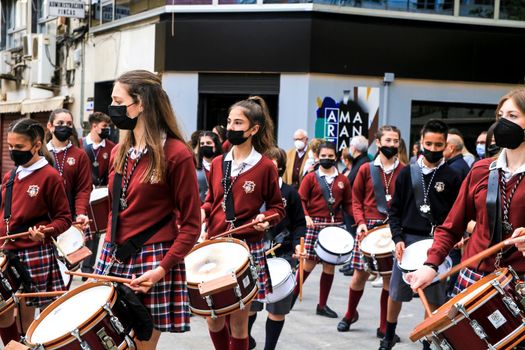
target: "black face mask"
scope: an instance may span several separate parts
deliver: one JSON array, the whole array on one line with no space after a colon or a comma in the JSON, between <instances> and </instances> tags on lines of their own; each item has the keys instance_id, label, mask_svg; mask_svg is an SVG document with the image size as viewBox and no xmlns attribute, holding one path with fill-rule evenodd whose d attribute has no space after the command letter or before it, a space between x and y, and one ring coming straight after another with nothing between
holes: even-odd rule
<instances>
[{"instance_id":1,"label":"black face mask","mask_svg":"<svg viewBox=\"0 0 525 350\"><path fill-rule=\"evenodd\" d=\"M428 162L433 164L438 162L439 161L443 158L443 151L431 151L425 148L423 148L422 151L422 153L425 158Z\"/></svg>"},{"instance_id":2,"label":"black face mask","mask_svg":"<svg viewBox=\"0 0 525 350\"><path fill-rule=\"evenodd\" d=\"M334 166L335 164L335 160L326 158L322 158L324 159L320 159L319 162L320 166L327 170Z\"/></svg>"},{"instance_id":3,"label":"black face mask","mask_svg":"<svg viewBox=\"0 0 525 350\"><path fill-rule=\"evenodd\" d=\"M493 157L499 153L501 148L497 145L495 144L491 144L493 145L489 145L486 149L486 157Z\"/></svg>"},{"instance_id":4,"label":"black face mask","mask_svg":"<svg viewBox=\"0 0 525 350\"><path fill-rule=\"evenodd\" d=\"M523 142L525 137L524 130L516 123L512 122L505 118L501 118L497 123L494 129L494 136L496 145L502 148L515 149L519 147Z\"/></svg>"},{"instance_id":5,"label":"black face mask","mask_svg":"<svg viewBox=\"0 0 525 350\"><path fill-rule=\"evenodd\" d=\"M124 130L133 130L137 123L139 117L133 118L128 117L127 112L127 107L129 106L123 105L109 105L108 108L108 114L113 122L117 128Z\"/></svg>"},{"instance_id":6,"label":"black face mask","mask_svg":"<svg viewBox=\"0 0 525 350\"><path fill-rule=\"evenodd\" d=\"M238 131L232 130L227 130L226 135L228 141L233 145L240 145L247 141L249 137L244 137L244 135L245 131L239 130Z\"/></svg>"},{"instance_id":7,"label":"black face mask","mask_svg":"<svg viewBox=\"0 0 525 350\"><path fill-rule=\"evenodd\" d=\"M73 132L73 129L70 127L63 125L59 126L55 126L55 129L53 133L58 140L62 142L63 142L69 139Z\"/></svg>"},{"instance_id":8,"label":"black face mask","mask_svg":"<svg viewBox=\"0 0 525 350\"><path fill-rule=\"evenodd\" d=\"M398 154L398 147L390 146L384 146L380 147L380 152L388 159L390 159Z\"/></svg>"},{"instance_id":9,"label":"black face mask","mask_svg":"<svg viewBox=\"0 0 525 350\"><path fill-rule=\"evenodd\" d=\"M101 132L98 134L101 139L107 139L111 134L111 129L109 128L102 128Z\"/></svg>"},{"instance_id":10,"label":"black face mask","mask_svg":"<svg viewBox=\"0 0 525 350\"><path fill-rule=\"evenodd\" d=\"M31 150L26 151L16 150L11 150L9 151L11 160L14 162L16 166L20 166L25 164L29 162L33 157L33 152L32 154Z\"/></svg>"},{"instance_id":11,"label":"black face mask","mask_svg":"<svg viewBox=\"0 0 525 350\"><path fill-rule=\"evenodd\" d=\"M213 146L200 146L200 149L199 149L202 156L206 158L212 158L214 155Z\"/></svg>"}]
</instances>

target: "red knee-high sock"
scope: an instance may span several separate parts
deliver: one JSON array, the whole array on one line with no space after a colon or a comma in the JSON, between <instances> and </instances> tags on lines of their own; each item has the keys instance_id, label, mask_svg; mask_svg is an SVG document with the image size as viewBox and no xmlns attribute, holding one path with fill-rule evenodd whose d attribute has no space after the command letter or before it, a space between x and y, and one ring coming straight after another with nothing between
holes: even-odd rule
<instances>
[{"instance_id":1,"label":"red knee-high sock","mask_svg":"<svg viewBox=\"0 0 525 350\"><path fill-rule=\"evenodd\" d=\"M9 327L0 328L0 338L1 338L4 345L4 347L12 340L16 341L20 341L21 335L19 332L15 321L12 325L8 326Z\"/></svg>"},{"instance_id":2,"label":"red knee-high sock","mask_svg":"<svg viewBox=\"0 0 525 350\"><path fill-rule=\"evenodd\" d=\"M228 329L229 328L225 325L220 331L216 332L214 332L210 330L209 331L210 336L215 349L218 350L229 350L230 344L230 337Z\"/></svg>"},{"instance_id":3,"label":"red knee-high sock","mask_svg":"<svg viewBox=\"0 0 525 350\"><path fill-rule=\"evenodd\" d=\"M380 330L384 335L386 331L387 310L389 291L382 289L380 300L380 327L379 325Z\"/></svg>"},{"instance_id":4,"label":"red knee-high sock","mask_svg":"<svg viewBox=\"0 0 525 350\"><path fill-rule=\"evenodd\" d=\"M296 276L296 285L294 289L294 297L297 297L299 294L299 279L300 279L299 275L299 271L297 271ZM303 283L305 282L309 275L310 275L311 271L308 271L304 270L303 275Z\"/></svg>"},{"instance_id":5,"label":"red knee-high sock","mask_svg":"<svg viewBox=\"0 0 525 350\"><path fill-rule=\"evenodd\" d=\"M248 350L249 344L248 338L239 339L237 338L231 337L230 339L230 343L229 350Z\"/></svg>"},{"instance_id":6,"label":"red knee-high sock","mask_svg":"<svg viewBox=\"0 0 525 350\"><path fill-rule=\"evenodd\" d=\"M346 319L350 322L354 316L358 305L361 298L363 294L364 290L358 291L351 288L349 288L349 297L347 309L346 313L344 317Z\"/></svg>"},{"instance_id":7,"label":"red knee-high sock","mask_svg":"<svg viewBox=\"0 0 525 350\"><path fill-rule=\"evenodd\" d=\"M328 274L323 272L321 275L320 282L319 308L323 308L327 305L326 304L331 288L333 282L334 276L333 274Z\"/></svg>"}]
</instances>

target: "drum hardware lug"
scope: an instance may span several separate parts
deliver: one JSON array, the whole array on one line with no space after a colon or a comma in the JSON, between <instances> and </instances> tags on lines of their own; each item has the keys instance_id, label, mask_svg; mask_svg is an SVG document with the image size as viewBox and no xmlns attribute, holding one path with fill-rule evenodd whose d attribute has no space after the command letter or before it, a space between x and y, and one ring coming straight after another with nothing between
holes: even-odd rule
<instances>
[{"instance_id":1,"label":"drum hardware lug","mask_svg":"<svg viewBox=\"0 0 525 350\"><path fill-rule=\"evenodd\" d=\"M517 304L508 296L504 297L502 299L505 305L509 310L515 317L519 315L520 313L520 309L519 309Z\"/></svg>"},{"instance_id":2,"label":"drum hardware lug","mask_svg":"<svg viewBox=\"0 0 525 350\"><path fill-rule=\"evenodd\" d=\"M92 349L87 342L80 337L80 333L78 329L76 329L70 333L80 344L81 349L84 350L92 350Z\"/></svg>"},{"instance_id":3,"label":"drum hardware lug","mask_svg":"<svg viewBox=\"0 0 525 350\"><path fill-rule=\"evenodd\" d=\"M441 350L454 350L452 346L450 345L446 339L441 339L443 340L438 340L439 342L437 343ZM436 339L438 339L437 337Z\"/></svg>"},{"instance_id":4,"label":"drum hardware lug","mask_svg":"<svg viewBox=\"0 0 525 350\"><path fill-rule=\"evenodd\" d=\"M10 267L11 269L11 271L17 280L20 280L20 275L16 269L12 266Z\"/></svg>"},{"instance_id":5,"label":"drum hardware lug","mask_svg":"<svg viewBox=\"0 0 525 350\"><path fill-rule=\"evenodd\" d=\"M457 303L454 306L457 310L459 312L466 318L470 320L469 314L467 310L465 309L464 305Z\"/></svg>"},{"instance_id":6,"label":"drum hardware lug","mask_svg":"<svg viewBox=\"0 0 525 350\"><path fill-rule=\"evenodd\" d=\"M128 336L130 335L126 335L125 338L125 340L129 350L135 350L136 348L135 342Z\"/></svg>"},{"instance_id":7,"label":"drum hardware lug","mask_svg":"<svg viewBox=\"0 0 525 350\"><path fill-rule=\"evenodd\" d=\"M123 334L125 330L122 324L118 318L114 315L108 303L106 303L103 307L103 309L107 312L110 317L110 322L115 331L119 334Z\"/></svg>"},{"instance_id":8,"label":"drum hardware lug","mask_svg":"<svg viewBox=\"0 0 525 350\"><path fill-rule=\"evenodd\" d=\"M496 280L492 280L491 283L494 288L502 295L506 294L505 293L500 283Z\"/></svg>"},{"instance_id":9,"label":"drum hardware lug","mask_svg":"<svg viewBox=\"0 0 525 350\"><path fill-rule=\"evenodd\" d=\"M204 297L209 308L210 308L211 312L211 317L214 321L217 317L216 314L213 308L213 301L211 295L208 295Z\"/></svg>"},{"instance_id":10,"label":"drum hardware lug","mask_svg":"<svg viewBox=\"0 0 525 350\"><path fill-rule=\"evenodd\" d=\"M1 283L2 285L8 292L12 292L12 288L9 282L6 278L2 276Z\"/></svg>"},{"instance_id":11,"label":"drum hardware lug","mask_svg":"<svg viewBox=\"0 0 525 350\"><path fill-rule=\"evenodd\" d=\"M508 268L509 271L515 280L519 280L520 278L518 274L516 272L512 267L512 266L509 265Z\"/></svg>"},{"instance_id":12,"label":"drum hardware lug","mask_svg":"<svg viewBox=\"0 0 525 350\"><path fill-rule=\"evenodd\" d=\"M108 336L104 328L101 328L100 330L95 333L99 337L103 347L107 350L118 350L117 346L112 338Z\"/></svg>"},{"instance_id":13,"label":"drum hardware lug","mask_svg":"<svg viewBox=\"0 0 525 350\"><path fill-rule=\"evenodd\" d=\"M371 256L373 260L373 264L375 269L375 271L379 271L378 265L377 261L375 257L375 254L372 254Z\"/></svg>"},{"instance_id":14,"label":"drum hardware lug","mask_svg":"<svg viewBox=\"0 0 525 350\"><path fill-rule=\"evenodd\" d=\"M482 326L475 320L471 320L470 323L470 325L476 334L480 339L485 340L487 337L487 335L484 330Z\"/></svg>"},{"instance_id":15,"label":"drum hardware lug","mask_svg":"<svg viewBox=\"0 0 525 350\"><path fill-rule=\"evenodd\" d=\"M257 268L252 264L250 267L251 272L252 276L252 277L256 282L258 279L258 275Z\"/></svg>"}]
</instances>

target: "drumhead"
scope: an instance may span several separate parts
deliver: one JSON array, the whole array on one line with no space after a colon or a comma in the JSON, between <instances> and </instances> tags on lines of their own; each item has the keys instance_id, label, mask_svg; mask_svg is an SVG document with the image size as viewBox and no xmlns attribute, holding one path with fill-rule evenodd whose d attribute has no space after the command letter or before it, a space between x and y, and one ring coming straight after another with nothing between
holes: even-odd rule
<instances>
[{"instance_id":1,"label":"drumhead","mask_svg":"<svg viewBox=\"0 0 525 350\"><path fill-rule=\"evenodd\" d=\"M237 270L245 264L249 256L249 252L243 245L232 242L217 241L213 243L205 245L195 250L186 256L185 261L186 268L187 282L192 283L200 283L209 281L226 275Z\"/></svg>"},{"instance_id":2,"label":"drumhead","mask_svg":"<svg viewBox=\"0 0 525 350\"><path fill-rule=\"evenodd\" d=\"M267 264L269 271L272 284L274 286L279 284L289 277L292 272L291 266L288 261L282 258L272 258L267 260Z\"/></svg>"},{"instance_id":3,"label":"drumhead","mask_svg":"<svg viewBox=\"0 0 525 350\"><path fill-rule=\"evenodd\" d=\"M414 243L407 247L403 253L402 259L398 266L403 270L410 271L414 271L423 266L424 263L427 259L427 252L431 247L433 243L433 239L426 239Z\"/></svg>"},{"instance_id":4,"label":"drumhead","mask_svg":"<svg viewBox=\"0 0 525 350\"><path fill-rule=\"evenodd\" d=\"M323 248L331 253L336 254L345 254L351 251L354 244L354 240L351 234L347 231L339 227L327 227L322 229L319 233L318 238L319 243Z\"/></svg>"},{"instance_id":5,"label":"drumhead","mask_svg":"<svg viewBox=\"0 0 525 350\"><path fill-rule=\"evenodd\" d=\"M102 188L97 188L93 189L90 195L90 203L104 198L109 197L109 192L107 187L100 187Z\"/></svg>"},{"instance_id":6,"label":"drumhead","mask_svg":"<svg viewBox=\"0 0 525 350\"><path fill-rule=\"evenodd\" d=\"M71 226L70 228L61 234L57 238L57 243L65 254L68 255L76 251L81 248L84 244L84 237L82 231L75 226ZM59 249L59 255L62 256L62 254Z\"/></svg>"},{"instance_id":7,"label":"drumhead","mask_svg":"<svg viewBox=\"0 0 525 350\"><path fill-rule=\"evenodd\" d=\"M96 285L68 298L66 296L56 301L61 303L42 319L34 330L30 337L29 342L33 344L43 344L58 338L71 332L80 326L97 313L100 308L110 300L112 291L112 287L108 285ZM49 307L53 307L52 303Z\"/></svg>"},{"instance_id":8,"label":"drumhead","mask_svg":"<svg viewBox=\"0 0 525 350\"><path fill-rule=\"evenodd\" d=\"M364 252L370 254L382 254L389 253L395 250L395 244L392 238L391 232L389 227L382 227L374 230L368 233L365 237L360 243L360 249Z\"/></svg>"}]
</instances>

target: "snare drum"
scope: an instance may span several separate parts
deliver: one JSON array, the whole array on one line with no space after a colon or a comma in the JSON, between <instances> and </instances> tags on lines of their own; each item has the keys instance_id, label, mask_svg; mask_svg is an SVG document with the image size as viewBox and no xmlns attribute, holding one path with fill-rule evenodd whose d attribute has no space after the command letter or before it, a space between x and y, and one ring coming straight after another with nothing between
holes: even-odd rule
<instances>
[{"instance_id":1,"label":"snare drum","mask_svg":"<svg viewBox=\"0 0 525 350\"><path fill-rule=\"evenodd\" d=\"M272 259L267 259L267 261L270 277L272 284L272 293L266 294L266 301L269 303L275 303L284 299L293 292L296 282L291 266L288 261L282 258L270 258Z\"/></svg>"},{"instance_id":2,"label":"snare drum","mask_svg":"<svg viewBox=\"0 0 525 350\"><path fill-rule=\"evenodd\" d=\"M323 261L330 264L337 265L344 264L350 257L354 244L354 239L349 232L339 227L332 226L323 228L319 233L318 238L314 246L314 249L318 257Z\"/></svg>"},{"instance_id":3,"label":"snare drum","mask_svg":"<svg viewBox=\"0 0 525 350\"><path fill-rule=\"evenodd\" d=\"M53 302L40 314L39 318L32 322L26 333L26 341L29 347L48 350L61 349L70 350L90 349L94 350L113 349L129 349L135 346L132 337L132 333L126 334L124 326L114 308L117 298L117 294L112 284L100 282L88 282L69 292Z\"/></svg>"},{"instance_id":4,"label":"snare drum","mask_svg":"<svg viewBox=\"0 0 525 350\"><path fill-rule=\"evenodd\" d=\"M229 238L218 238L220 239L209 240L196 245L185 258L186 271L188 291L191 311L197 315L215 317L229 314L241 309L255 298L258 291L257 281L258 275L247 244L237 239Z\"/></svg>"},{"instance_id":5,"label":"snare drum","mask_svg":"<svg viewBox=\"0 0 525 350\"><path fill-rule=\"evenodd\" d=\"M58 252L59 257L70 270L77 269L81 261L91 255L92 253L84 244L84 232L75 226L71 226L70 228L58 236L54 242Z\"/></svg>"},{"instance_id":6,"label":"snare drum","mask_svg":"<svg viewBox=\"0 0 525 350\"><path fill-rule=\"evenodd\" d=\"M395 250L395 244L392 238L391 232L388 225L383 225L370 230L366 236L360 241L360 248L365 261L365 269L371 272L375 272L381 275L391 275L393 266L393 253Z\"/></svg>"},{"instance_id":7,"label":"snare drum","mask_svg":"<svg viewBox=\"0 0 525 350\"><path fill-rule=\"evenodd\" d=\"M90 230L97 233L101 234L106 232L108 222L108 218L110 210L109 192L107 187L99 187L101 188L96 188L91 192L90 197L88 217L92 220L90 223Z\"/></svg>"},{"instance_id":8,"label":"snare drum","mask_svg":"<svg viewBox=\"0 0 525 350\"><path fill-rule=\"evenodd\" d=\"M435 311L432 315L417 326L410 335L410 339L414 341L425 338L434 343L438 349L448 350L459 349L511 349L525 338L525 310L522 302L521 287L516 284L517 276L511 269L502 268L486 276L464 290Z\"/></svg>"},{"instance_id":9,"label":"snare drum","mask_svg":"<svg viewBox=\"0 0 525 350\"><path fill-rule=\"evenodd\" d=\"M405 283L409 284L406 280L406 274L415 271L424 266L424 263L427 259L427 252L431 247L433 243L433 239L424 239L414 243L409 246L404 250L401 262L397 262L398 266L403 273L402 277ZM448 255L445 260L438 268L438 274L431 283L439 282L439 278L438 276L448 271L452 268L452 261Z\"/></svg>"},{"instance_id":10,"label":"snare drum","mask_svg":"<svg viewBox=\"0 0 525 350\"><path fill-rule=\"evenodd\" d=\"M17 292L21 285L20 281L17 277L18 274L10 268L8 262L7 258L4 254L0 254L0 316L1 318L1 314L9 309L14 306L14 302L13 295Z\"/></svg>"}]
</instances>

